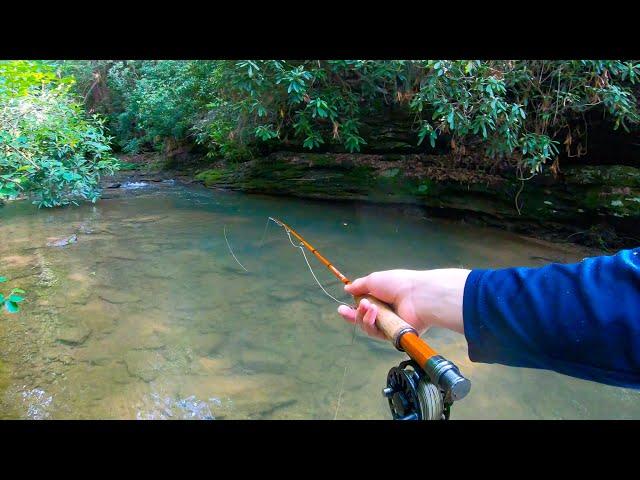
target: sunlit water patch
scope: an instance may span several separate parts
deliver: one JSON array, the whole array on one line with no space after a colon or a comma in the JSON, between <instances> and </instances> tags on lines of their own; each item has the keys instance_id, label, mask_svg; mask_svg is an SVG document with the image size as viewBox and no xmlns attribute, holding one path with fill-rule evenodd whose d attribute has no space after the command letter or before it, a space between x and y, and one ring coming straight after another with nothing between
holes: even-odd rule
<instances>
[{"instance_id":1,"label":"sunlit water patch","mask_svg":"<svg viewBox=\"0 0 640 480\"><path fill-rule=\"evenodd\" d=\"M26 416L28 419L39 420L50 418L49 408L50 410L53 399L52 395L48 395L43 389L36 388L28 390L22 392L22 399L26 409Z\"/></svg>"},{"instance_id":2,"label":"sunlit water patch","mask_svg":"<svg viewBox=\"0 0 640 480\"><path fill-rule=\"evenodd\" d=\"M136 418L140 420L174 419L187 420L215 420L214 411L223 406L223 402L219 399L215 398L200 400L193 395L183 399L178 399L167 396L162 396L155 392L150 395L150 406L142 407L137 412Z\"/></svg>"},{"instance_id":3,"label":"sunlit water patch","mask_svg":"<svg viewBox=\"0 0 640 480\"><path fill-rule=\"evenodd\" d=\"M144 188L149 186L149 182L126 182L121 185L121 188L128 189L137 189Z\"/></svg>"}]
</instances>

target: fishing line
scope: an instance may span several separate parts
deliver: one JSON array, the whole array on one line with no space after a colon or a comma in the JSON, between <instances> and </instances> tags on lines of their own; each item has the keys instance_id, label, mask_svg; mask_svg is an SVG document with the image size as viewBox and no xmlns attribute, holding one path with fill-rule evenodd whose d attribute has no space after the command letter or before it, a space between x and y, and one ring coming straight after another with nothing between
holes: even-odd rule
<instances>
[{"instance_id":1,"label":"fishing line","mask_svg":"<svg viewBox=\"0 0 640 480\"><path fill-rule=\"evenodd\" d=\"M291 235L289 230L285 228L285 233L286 231L288 237L291 244L294 248L300 249L300 250L311 273L314 279L318 285L327 296L332 299L339 304L351 307L353 306L339 300L333 296L328 292L324 288L317 278L309 262L304 249L304 245L300 243L299 245L295 245L291 238Z\"/></svg>"},{"instance_id":2,"label":"fishing line","mask_svg":"<svg viewBox=\"0 0 640 480\"><path fill-rule=\"evenodd\" d=\"M223 227L224 236L226 243L231 254L235 260L240 266L244 271L248 273L248 270L242 265L233 252L227 238L226 231L226 226Z\"/></svg>"},{"instance_id":3,"label":"fishing line","mask_svg":"<svg viewBox=\"0 0 640 480\"><path fill-rule=\"evenodd\" d=\"M277 225L281 225L289 238L289 242L294 248L298 248L302 254L311 274L318 285L327 296L337 303L352 308L357 308L347 303L342 302L328 292L327 292L318 279L312 268L302 243L296 245L291 238L291 231L286 227L277 223L274 218L269 217L267 221L272 220ZM342 381L340 387L340 391L338 395L338 400L336 404L336 410L333 415L334 420L338 420L338 414L340 411L340 407L342 404L342 396L344 393L344 383L347 377L347 372L349 369L349 364L351 360L351 356L352 350L347 357L347 362L342 373ZM355 344L356 334L356 323L354 322L353 327L353 331L351 335L351 345Z\"/></svg>"},{"instance_id":4,"label":"fishing line","mask_svg":"<svg viewBox=\"0 0 640 480\"><path fill-rule=\"evenodd\" d=\"M317 277L306 255L305 248L301 242L297 245L292 241L290 229L282 225L273 218L268 217L259 247L260 248L263 246L270 223L272 221L284 229L291 244L294 248L299 249L313 278L324 294L340 305L344 305L355 309L356 307L339 300L328 292L320 282ZM336 420L340 409L349 362L351 354L348 354L347 363L344 368L343 373L340 390L334 415L334 420ZM226 243L231 254L237 263L247 272L249 271L242 265L233 252L226 236L226 227L224 227L224 234ZM351 343L352 347L355 342L357 328L357 322L354 322Z\"/></svg>"},{"instance_id":5,"label":"fishing line","mask_svg":"<svg viewBox=\"0 0 640 480\"><path fill-rule=\"evenodd\" d=\"M344 389L344 383L345 381L348 368L348 364L346 364L344 368L343 376L342 380L341 387L337 403L337 405L333 420L337 420L337 418L339 410L341 403L342 396Z\"/></svg>"},{"instance_id":6,"label":"fishing line","mask_svg":"<svg viewBox=\"0 0 640 480\"><path fill-rule=\"evenodd\" d=\"M320 282L312 268L304 250L304 246L301 242L298 246L292 240L290 231L287 227L283 227L292 246L300 250L304 259L313 278L324 294L339 304L354 308L353 306L337 299L326 290ZM231 247L226 234L226 226L224 226L224 237L229 251L235 260L246 273L248 271L237 258ZM268 217L260 244L261 248L263 244L266 236L270 220L277 224L277 222L272 217Z\"/></svg>"},{"instance_id":7,"label":"fishing line","mask_svg":"<svg viewBox=\"0 0 640 480\"><path fill-rule=\"evenodd\" d=\"M292 240L290 231L287 227L283 227L287 235L292 246L300 250L315 281L325 294L339 304L344 305L355 309L355 307L339 300L327 292L317 278L309 262L304 249L304 245L301 243L297 246ZM350 350L344 369L338 398L333 420L337 420L344 391L344 386L352 352ZM354 322L353 330L352 333L351 346L354 346L356 335L356 322ZM270 217L268 218L278 224Z\"/></svg>"},{"instance_id":8,"label":"fishing line","mask_svg":"<svg viewBox=\"0 0 640 480\"><path fill-rule=\"evenodd\" d=\"M271 217L268 217L263 234L259 247L260 249L263 246L265 238L266 238L267 230L270 224Z\"/></svg>"}]
</instances>

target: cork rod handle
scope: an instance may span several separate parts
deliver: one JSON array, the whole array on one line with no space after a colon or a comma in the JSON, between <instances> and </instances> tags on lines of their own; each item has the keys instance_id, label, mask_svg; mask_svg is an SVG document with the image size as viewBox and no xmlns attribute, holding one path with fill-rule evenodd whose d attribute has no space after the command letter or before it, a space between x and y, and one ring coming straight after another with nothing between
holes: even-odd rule
<instances>
[{"instance_id":1,"label":"cork rod handle","mask_svg":"<svg viewBox=\"0 0 640 480\"><path fill-rule=\"evenodd\" d=\"M371 295L355 296L356 305L359 305L361 300L366 298L370 302L378 307L378 312L376 320L376 325L386 336L389 340L395 343L395 340L398 334L409 329L414 331L413 327L399 317L387 303L381 301Z\"/></svg>"}]
</instances>

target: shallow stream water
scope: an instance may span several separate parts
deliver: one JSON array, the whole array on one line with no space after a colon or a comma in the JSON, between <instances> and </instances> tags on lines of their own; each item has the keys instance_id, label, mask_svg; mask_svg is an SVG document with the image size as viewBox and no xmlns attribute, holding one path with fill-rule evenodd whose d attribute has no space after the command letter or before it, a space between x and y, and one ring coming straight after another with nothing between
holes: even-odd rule
<instances>
[{"instance_id":1,"label":"shallow stream water","mask_svg":"<svg viewBox=\"0 0 640 480\"><path fill-rule=\"evenodd\" d=\"M294 227L351 278L389 268L495 267L577 261L588 254L581 248L533 240L497 230L426 218L412 209L352 203L334 203L221 192L174 183L129 183L96 204L55 210L39 210L26 202L15 202L0 209L0 274L11 279L0 292L18 286L28 291L19 315L0 314L0 418L65 419L388 419L389 411L381 392L388 370L404 358L392 346L358 334L336 314L336 305L315 283L300 252L292 247L283 231L271 224L261 245L267 216L279 217ZM430 344L454 362L473 383L471 394L452 409L452 419L595 419L640 417L640 392L596 384L545 371L470 363L463 336L434 328L425 335ZM340 283L310 256L316 275L330 293L347 302ZM77 242L62 247L46 246L54 239L77 234ZM230 255L223 234L224 227L234 252L249 272L244 272Z\"/></svg>"}]
</instances>

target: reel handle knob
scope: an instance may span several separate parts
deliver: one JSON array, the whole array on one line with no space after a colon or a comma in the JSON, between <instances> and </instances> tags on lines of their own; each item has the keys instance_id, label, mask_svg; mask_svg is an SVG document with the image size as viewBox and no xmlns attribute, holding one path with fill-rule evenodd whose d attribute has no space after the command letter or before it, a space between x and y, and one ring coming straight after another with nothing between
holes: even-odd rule
<instances>
[{"instance_id":1,"label":"reel handle knob","mask_svg":"<svg viewBox=\"0 0 640 480\"><path fill-rule=\"evenodd\" d=\"M425 365L424 370L430 378L432 382L441 387L450 397L450 401L457 401L463 398L469 393L471 386L471 382L461 374L457 366L440 355L437 355L430 358Z\"/></svg>"},{"instance_id":2,"label":"reel handle knob","mask_svg":"<svg viewBox=\"0 0 640 480\"><path fill-rule=\"evenodd\" d=\"M370 295L354 297L357 305L364 297L379 308L376 320L376 325L393 343L398 350L406 352L428 375L433 383L441 388L452 402L462 399L470 392L471 382L460 373L457 366L440 355L419 337L415 329L396 314L391 306Z\"/></svg>"}]
</instances>

